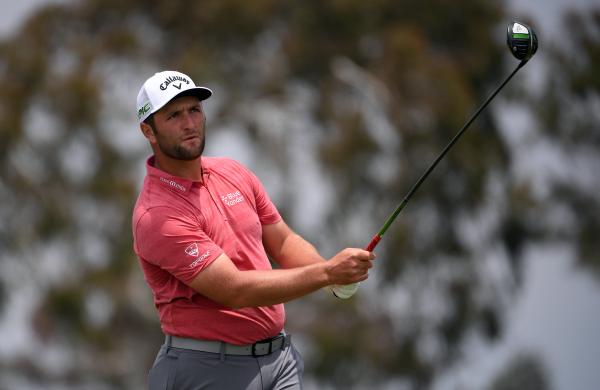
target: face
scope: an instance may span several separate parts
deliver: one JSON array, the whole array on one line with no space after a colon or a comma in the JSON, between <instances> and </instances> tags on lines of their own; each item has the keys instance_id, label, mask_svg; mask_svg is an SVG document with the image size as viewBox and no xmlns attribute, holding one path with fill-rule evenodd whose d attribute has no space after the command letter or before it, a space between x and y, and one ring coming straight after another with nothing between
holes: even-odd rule
<instances>
[{"instance_id":1,"label":"face","mask_svg":"<svg viewBox=\"0 0 600 390\"><path fill-rule=\"evenodd\" d=\"M201 156L203 152L205 144L205 118L201 102L197 97L189 96L184 96L172 100L153 115L155 125L151 126L142 122L142 131L152 145L156 153L159 151L166 156L178 160L192 160Z\"/></svg>"}]
</instances>

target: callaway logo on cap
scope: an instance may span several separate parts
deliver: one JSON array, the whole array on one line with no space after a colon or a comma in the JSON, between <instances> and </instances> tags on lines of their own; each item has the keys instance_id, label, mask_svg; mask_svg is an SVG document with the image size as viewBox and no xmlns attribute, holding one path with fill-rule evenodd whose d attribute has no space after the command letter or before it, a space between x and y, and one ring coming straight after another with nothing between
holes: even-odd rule
<instances>
[{"instance_id":1,"label":"callaway logo on cap","mask_svg":"<svg viewBox=\"0 0 600 390\"><path fill-rule=\"evenodd\" d=\"M180 96L197 96L200 100L204 100L210 97L213 92L209 89L204 87L197 87L193 81L185 74L175 71L163 71L155 74L145 81L138 94L136 103L138 121L142 122L149 116L157 111L174 98Z\"/></svg>"}]
</instances>

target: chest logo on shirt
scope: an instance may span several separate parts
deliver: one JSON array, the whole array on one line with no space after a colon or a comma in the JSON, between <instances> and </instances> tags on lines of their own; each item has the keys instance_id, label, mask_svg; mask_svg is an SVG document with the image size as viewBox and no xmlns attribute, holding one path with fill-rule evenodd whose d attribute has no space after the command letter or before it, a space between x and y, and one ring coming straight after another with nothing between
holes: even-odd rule
<instances>
[{"instance_id":1,"label":"chest logo on shirt","mask_svg":"<svg viewBox=\"0 0 600 390\"><path fill-rule=\"evenodd\" d=\"M199 251L197 243L192 243L185 249L185 253L190 256L195 257L197 257L199 253Z\"/></svg>"},{"instance_id":2,"label":"chest logo on shirt","mask_svg":"<svg viewBox=\"0 0 600 390\"><path fill-rule=\"evenodd\" d=\"M234 192L225 194L221 196L222 201L229 207L234 206L244 201L244 197L240 192L239 190Z\"/></svg>"}]
</instances>

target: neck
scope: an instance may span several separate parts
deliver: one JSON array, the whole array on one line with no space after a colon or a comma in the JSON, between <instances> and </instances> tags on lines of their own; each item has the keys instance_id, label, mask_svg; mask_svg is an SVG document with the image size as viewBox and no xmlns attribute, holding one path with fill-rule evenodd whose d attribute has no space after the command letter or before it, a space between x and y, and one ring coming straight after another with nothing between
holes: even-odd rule
<instances>
[{"instance_id":1,"label":"neck","mask_svg":"<svg viewBox=\"0 0 600 390\"><path fill-rule=\"evenodd\" d=\"M202 182L202 174L203 172L201 164L201 156L193 160L181 160L171 159L164 156L155 155L155 167L174 176L184 178L193 181L198 181Z\"/></svg>"}]
</instances>

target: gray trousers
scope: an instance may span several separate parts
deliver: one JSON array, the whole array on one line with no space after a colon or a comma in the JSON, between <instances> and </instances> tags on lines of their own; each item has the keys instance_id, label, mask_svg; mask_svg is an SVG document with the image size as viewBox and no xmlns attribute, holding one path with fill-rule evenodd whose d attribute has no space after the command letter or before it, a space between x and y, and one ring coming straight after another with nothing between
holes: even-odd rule
<instances>
[{"instance_id":1,"label":"gray trousers","mask_svg":"<svg viewBox=\"0 0 600 390\"><path fill-rule=\"evenodd\" d=\"M270 354L258 357L229 355L174 348L164 344L160 350L148 376L149 390L202 390L207 389L230 390L277 390L281 389L292 390L302 389L302 376L304 369L304 364L301 356L292 343Z\"/></svg>"}]
</instances>

